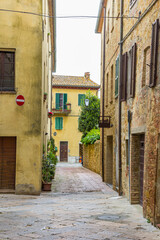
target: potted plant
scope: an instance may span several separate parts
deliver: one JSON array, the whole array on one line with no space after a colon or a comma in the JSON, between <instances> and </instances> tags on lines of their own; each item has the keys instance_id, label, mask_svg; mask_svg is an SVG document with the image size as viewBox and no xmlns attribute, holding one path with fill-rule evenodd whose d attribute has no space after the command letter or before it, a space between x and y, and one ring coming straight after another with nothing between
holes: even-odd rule
<instances>
[{"instance_id":1,"label":"potted plant","mask_svg":"<svg viewBox=\"0 0 160 240\"><path fill-rule=\"evenodd\" d=\"M52 112L48 112L48 117L51 118L53 114Z\"/></svg>"},{"instance_id":2,"label":"potted plant","mask_svg":"<svg viewBox=\"0 0 160 240\"><path fill-rule=\"evenodd\" d=\"M51 191L52 179L54 178L55 174L56 167L57 161L57 156L55 154L55 147L54 140L55 139L51 138L47 145L47 151L48 151L47 155L43 154L42 165L42 189L45 191Z\"/></svg>"},{"instance_id":3,"label":"potted plant","mask_svg":"<svg viewBox=\"0 0 160 240\"><path fill-rule=\"evenodd\" d=\"M45 191L51 191L52 180L53 178L52 167L50 162L48 158L44 155L43 154L42 167L42 189Z\"/></svg>"},{"instance_id":4,"label":"potted plant","mask_svg":"<svg viewBox=\"0 0 160 240\"><path fill-rule=\"evenodd\" d=\"M47 98L47 94L48 95L45 91L44 96L44 102Z\"/></svg>"}]
</instances>

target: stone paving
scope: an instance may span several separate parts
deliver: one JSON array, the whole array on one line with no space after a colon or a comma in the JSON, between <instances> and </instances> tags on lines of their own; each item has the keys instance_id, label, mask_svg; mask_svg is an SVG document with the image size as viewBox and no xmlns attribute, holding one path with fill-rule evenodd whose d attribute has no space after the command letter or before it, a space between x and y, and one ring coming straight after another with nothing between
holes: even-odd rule
<instances>
[{"instance_id":1,"label":"stone paving","mask_svg":"<svg viewBox=\"0 0 160 240\"><path fill-rule=\"evenodd\" d=\"M56 174L55 180L53 180L53 185L52 192L43 192L41 196L7 195L0 195L0 240L8 239L17 240L42 239L46 240L50 239L57 240L143 240L160 240L160 231L147 222L147 220L142 217L142 208L138 205L130 205L126 198L121 197L104 183L102 183L100 176L84 168L78 164L74 165L66 164L58 164Z\"/></svg>"}]
</instances>

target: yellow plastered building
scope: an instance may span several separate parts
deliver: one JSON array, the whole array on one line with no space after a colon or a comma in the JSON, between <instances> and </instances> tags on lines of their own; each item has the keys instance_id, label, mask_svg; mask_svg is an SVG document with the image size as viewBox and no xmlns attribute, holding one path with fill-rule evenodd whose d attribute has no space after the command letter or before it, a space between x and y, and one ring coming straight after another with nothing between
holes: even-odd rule
<instances>
[{"instance_id":1,"label":"yellow plastered building","mask_svg":"<svg viewBox=\"0 0 160 240\"><path fill-rule=\"evenodd\" d=\"M55 38L54 19L42 17L42 15L55 15L55 1L51 0L23 1L1 0L0 3L0 58L0 101L1 105L0 112L0 186L0 192L14 192L17 194L40 194L41 190L41 169L43 149L43 144L46 145L47 141L50 137L50 132L51 120L48 119L48 111L51 110L51 76L55 66ZM44 102L44 91L48 94L48 99ZM19 95L23 96L17 102L16 100ZM44 133L48 132L47 138Z\"/></svg>"},{"instance_id":2,"label":"yellow plastered building","mask_svg":"<svg viewBox=\"0 0 160 240\"><path fill-rule=\"evenodd\" d=\"M80 114L80 108L81 100L89 89L94 95L98 94L99 85L94 82L90 79L90 73L86 72L84 77L72 76L68 76L54 75L52 82L52 104L53 108L52 110L53 114L52 123L52 133L55 140L55 144L58 149L57 155L60 162L65 162L74 163L79 161L79 154L81 143L80 144L82 133L78 129L78 121Z\"/></svg>"}]
</instances>

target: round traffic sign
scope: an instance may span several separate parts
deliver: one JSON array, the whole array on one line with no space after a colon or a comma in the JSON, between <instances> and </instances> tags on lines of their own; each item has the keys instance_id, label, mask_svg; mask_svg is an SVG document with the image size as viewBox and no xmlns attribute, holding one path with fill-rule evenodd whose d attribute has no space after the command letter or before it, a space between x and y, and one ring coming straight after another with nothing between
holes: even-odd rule
<instances>
[{"instance_id":1,"label":"round traffic sign","mask_svg":"<svg viewBox=\"0 0 160 240\"><path fill-rule=\"evenodd\" d=\"M25 101L24 96L20 95L19 94L16 98L16 101L17 105L22 106L23 105Z\"/></svg>"}]
</instances>

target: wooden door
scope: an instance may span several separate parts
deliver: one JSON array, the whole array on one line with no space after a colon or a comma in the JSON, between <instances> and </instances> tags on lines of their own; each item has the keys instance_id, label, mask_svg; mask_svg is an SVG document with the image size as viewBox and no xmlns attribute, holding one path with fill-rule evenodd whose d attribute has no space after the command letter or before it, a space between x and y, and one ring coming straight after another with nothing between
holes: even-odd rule
<instances>
[{"instance_id":1,"label":"wooden door","mask_svg":"<svg viewBox=\"0 0 160 240\"><path fill-rule=\"evenodd\" d=\"M0 189L15 189L15 179L16 161L16 137L0 137Z\"/></svg>"},{"instance_id":2,"label":"wooden door","mask_svg":"<svg viewBox=\"0 0 160 240\"><path fill-rule=\"evenodd\" d=\"M140 205L144 206L143 205L143 187L144 171L144 135L141 135L140 138Z\"/></svg>"},{"instance_id":3,"label":"wooden door","mask_svg":"<svg viewBox=\"0 0 160 240\"><path fill-rule=\"evenodd\" d=\"M60 142L60 161L63 162L68 162L68 142Z\"/></svg>"}]
</instances>

